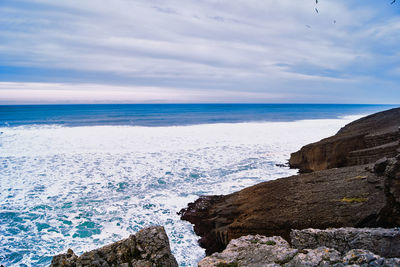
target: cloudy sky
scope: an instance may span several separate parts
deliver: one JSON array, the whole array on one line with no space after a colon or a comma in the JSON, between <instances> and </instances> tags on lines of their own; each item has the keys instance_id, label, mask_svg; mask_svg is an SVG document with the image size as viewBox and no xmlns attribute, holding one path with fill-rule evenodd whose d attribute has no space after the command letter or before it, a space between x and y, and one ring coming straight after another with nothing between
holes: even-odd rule
<instances>
[{"instance_id":1,"label":"cloudy sky","mask_svg":"<svg viewBox=\"0 0 400 267\"><path fill-rule=\"evenodd\" d=\"M0 0L0 104L33 103L156 103L214 102L299 103L400 103L400 2L391 5L389 0L320 0L317 5L314 0L89 0L40 0L34 1Z\"/></svg>"}]
</instances>

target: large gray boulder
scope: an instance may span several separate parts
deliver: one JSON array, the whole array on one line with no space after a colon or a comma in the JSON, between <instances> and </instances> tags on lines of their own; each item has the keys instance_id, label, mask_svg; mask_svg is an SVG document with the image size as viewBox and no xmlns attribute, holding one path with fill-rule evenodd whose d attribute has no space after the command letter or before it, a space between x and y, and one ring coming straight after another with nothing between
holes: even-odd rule
<instances>
[{"instance_id":1,"label":"large gray boulder","mask_svg":"<svg viewBox=\"0 0 400 267\"><path fill-rule=\"evenodd\" d=\"M370 251L384 257L400 257L400 228L385 229L381 228L334 228L323 230L315 229L293 230L291 233L291 242L292 246L298 249L310 248L312 249L323 246L333 248L342 253L347 252L352 249L362 249Z\"/></svg>"},{"instance_id":2,"label":"large gray boulder","mask_svg":"<svg viewBox=\"0 0 400 267\"><path fill-rule=\"evenodd\" d=\"M352 249L341 253L337 249L321 246L314 248L300 248L291 247L288 242L279 236L268 237L257 235L248 235L232 240L224 251L220 253L215 253L201 260L198 265L200 267L239 267L243 266L250 267L281 267L316 266L320 267L365 266L378 266L395 267L400 266L400 258L385 258L370 251L365 249ZM372 239L378 236L373 234Z\"/></svg>"},{"instance_id":3,"label":"large gray boulder","mask_svg":"<svg viewBox=\"0 0 400 267\"><path fill-rule=\"evenodd\" d=\"M277 267L282 263L289 262L298 252L298 250L291 248L287 241L278 236L271 237L267 237L259 235L247 235L231 241L223 252L219 253L215 253L210 256L205 258L199 262L198 266L201 267L221 266L240 266L262 266L266 264L276 264Z\"/></svg>"},{"instance_id":4,"label":"large gray boulder","mask_svg":"<svg viewBox=\"0 0 400 267\"><path fill-rule=\"evenodd\" d=\"M177 267L178 265L176 260L171 252L168 238L163 227L157 226L141 229L136 235L132 235L128 238L85 253L78 257L70 248L66 254L60 254L53 257L50 267L82 267L86 266L95 267L115 267L119 266L124 267L157 267L161 266L170 267Z\"/></svg>"}]
</instances>

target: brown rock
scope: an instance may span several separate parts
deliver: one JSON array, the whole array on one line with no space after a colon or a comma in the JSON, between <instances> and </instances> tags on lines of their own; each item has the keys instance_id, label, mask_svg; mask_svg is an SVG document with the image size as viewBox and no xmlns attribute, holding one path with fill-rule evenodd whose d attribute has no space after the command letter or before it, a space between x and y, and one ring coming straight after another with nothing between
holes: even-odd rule
<instances>
[{"instance_id":1,"label":"brown rock","mask_svg":"<svg viewBox=\"0 0 400 267\"><path fill-rule=\"evenodd\" d=\"M297 168L302 172L313 172L262 183L225 196L212 196L202 197L181 211L182 219L193 223L195 232L201 236L200 245L205 248L208 255L217 251L222 251L231 240L245 235L254 234L269 236L281 236L289 241L289 234L292 229L343 227L398 227L400 223L400 156L394 157L400 152L398 147L400 136L399 128L400 122L400 107L368 116L353 122L343 128L334 136L306 146L291 156L290 165ZM373 163L383 157L388 158L378 161L375 165L362 163Z\"/></svg>"},{"instance_id":2,"label":"brown rock","mask_svg":"<svg viewBox=\"0 0 400 267\"><path fill-rule=\"evenodd\" d=\"M299 151L292 153L290 158L289 163L292 168L298 168L302 173L340 167L366 164L374 162L384 156L391 157L395 156L398 152L400 135L399 131L400 121L400 108L393 109L381 112L362 118L351 123L342 128L336 135L302 147Z\"/></svg>"},{"instance_id":3,"label":"brown rock","mask_svg":"<svg viewBox=\"0 0 400 267\"><path fill-rule=\"evenodd\" d=\"M259 234L267 236L274 236L278 235L289 240L290 229L299 229L312 228L325 229L329 227L383 227L398 226L400 222L400 216L395 204L396 200L389 196L391 191L387 176L381 175L368 171L366 167L372 168L372 166L363 165L336 169L332 169L265 182L226 196L214 196L204 197L189 205L187 209L181 211L183 219L195 224L194 229L197 234L201 236L200 244L205 247L207 254L223 250L230 240L249 234ZM374 183L368 182L372 179Z\"/></svg>"}]
</instances>

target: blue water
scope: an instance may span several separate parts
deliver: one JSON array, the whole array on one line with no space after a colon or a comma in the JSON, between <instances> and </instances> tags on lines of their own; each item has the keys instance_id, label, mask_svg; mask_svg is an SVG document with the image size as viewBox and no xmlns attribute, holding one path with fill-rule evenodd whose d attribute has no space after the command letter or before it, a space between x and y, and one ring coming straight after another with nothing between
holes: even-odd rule
<instances>
[{"instance_id":1,"label":"blue water","mask_svg":"<svg viewBox=\"0 0 400 267\"><path fill-rule=\"evenodd\" d=\"M162 126L203 124L212 123L232 123L262 121L290 121L310 119L337 118L344 115L361 114L368 114L394 107L389 105L354 105L332 104L115 104L106 105L32 105L10 106L0 106L0 126L7 126L55 124L67 126L108 125Z\"/></svg>"}]
</instances>

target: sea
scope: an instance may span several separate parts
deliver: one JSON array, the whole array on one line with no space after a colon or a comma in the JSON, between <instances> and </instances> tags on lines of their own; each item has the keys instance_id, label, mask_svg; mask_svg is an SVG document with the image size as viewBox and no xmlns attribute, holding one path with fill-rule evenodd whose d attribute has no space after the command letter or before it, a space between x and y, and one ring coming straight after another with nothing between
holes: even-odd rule
<instances>
[{"instance_id":1,"label":"sea","mask_svg":"<svg viewBox=\"0 0 400 267\"><path fill-rule=\"evenodd\" d=\"M296 174L297 170L288 168L286 164L290 154L303 146L334 134L342 127L353 120L365 115L395 107L386 105L253 104L146 104L108 105L0 105L0 265L9 266L49 266L53 255L64 252L70 247L78 254L125 238L143 228L152 225L161 225L165 227L174 254L180 266L197 266L197 262L205 255L191 224L181 220L177 212L202 195L228 194L258 183Z\"/></svg>"}]
</instances>

